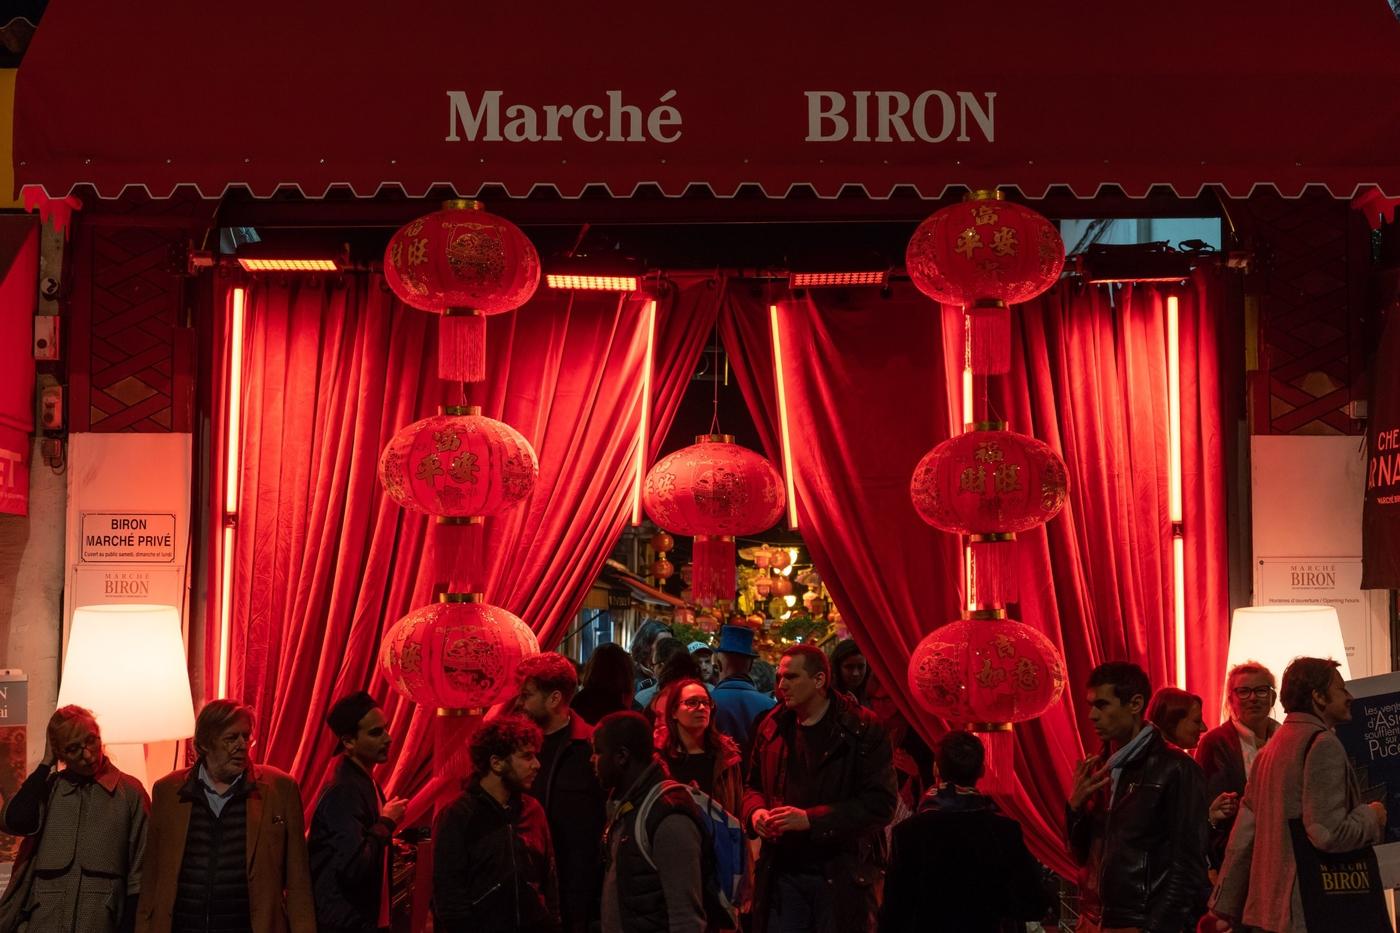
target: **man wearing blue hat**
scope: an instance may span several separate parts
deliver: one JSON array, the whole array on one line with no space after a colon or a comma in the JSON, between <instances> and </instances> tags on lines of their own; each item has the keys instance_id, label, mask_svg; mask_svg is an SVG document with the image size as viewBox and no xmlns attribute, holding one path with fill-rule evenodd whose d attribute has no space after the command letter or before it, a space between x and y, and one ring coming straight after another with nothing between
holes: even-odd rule
<instances>
[{"instance_id":1,"label":"man wearing blue hat","mask_svg":"<svg viewBox=\"0 0 1400 933\"><path fill-rule=\"evenodd\" d=\"M754 631L746 626L723 625L717 653L719 661L720 679L712 694L716 706L715 721L718 729L736 741L741 749L748 749L751 730L756 719L776 704L774 698L758 691L749 675L757 655L753 649Z\"/></svg>"}]
</instances>

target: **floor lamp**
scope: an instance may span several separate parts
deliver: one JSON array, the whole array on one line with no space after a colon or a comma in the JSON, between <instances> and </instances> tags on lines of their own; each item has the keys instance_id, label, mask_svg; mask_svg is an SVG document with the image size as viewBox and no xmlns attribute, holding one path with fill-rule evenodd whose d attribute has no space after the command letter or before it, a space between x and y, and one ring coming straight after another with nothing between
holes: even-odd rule
<instances>
[{"instance_id":1,"label":"floor lamp","mask_svg":"<svg viewBox=\"0 0 1400 933\"><path fill-rule=\"evenodd\" d=\"M1236 665L1251 660L1261 663L1271 671L1280 685L1284 670L1293 659L1300 656L1330 658L1338 661L1343 680L1350 680L1350 674L1345 645L1337 613L1334 607L1317 605L1270 605L1239 608L1233 613L1226 669L1226 673ZM1276 703L1273 713L1274 719L1283 720L1282 706Z\"/></svg>"},{"instance_id":2,"label":"floor lamp","mask_svg":"<svg viewBox=\"0 0 1400 933\"><path fill-rule=\"evenodd\" d=\"M57 701L60 706L74 704L94 711L108 755L119 769L138 779L149 791L144 743L185 739L194 734L194 715L179 613L175 607L159 605L101 605L75 608Z\"/></svg>"}]
</instances>

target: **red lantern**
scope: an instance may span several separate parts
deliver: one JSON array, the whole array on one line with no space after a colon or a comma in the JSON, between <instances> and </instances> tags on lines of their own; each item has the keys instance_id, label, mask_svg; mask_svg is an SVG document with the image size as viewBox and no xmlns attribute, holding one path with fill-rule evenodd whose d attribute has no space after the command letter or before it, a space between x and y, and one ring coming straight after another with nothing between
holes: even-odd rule
<instances>
[{"instance_id":1,"label":"red lantern","mask_svg":"<svg viewBox=\"0 0 1400 933\"><path fill-rule=\"evenodd\" d=\"M1059 699L1066 678L1059 652L1046 636L1030 626L1007 618L1004 609L969 614L977 618L965 618L940 627L923 639L912 652L906 678L916 704L928 712L987 735L989 789L1003 790L1012 770L1015 755L1009 724L1039 717Z\"/></svg>"},{"instance_id":2,"label":"red lantern","mask_svg":"<svg viewBox=\"0 0 1400 933\"><path fill-rule=\"evenodd\" d=\"M948 532L976 535L1014 534L1050 521L1063 507L1067 493L1067 471L1063 460L1048 445L1032 437L1005 430L1004 423L991 422L942 442L920 461L911 479L911 498L918 513L929 524Z\"/></svg>"},{"instance_id":3,"label":"red lantern","mask_svg":"<svg viewBox=\"0 0 1400 933\"><path fill-rule=\"evenodd\" d=\"M540 650L535 635L521 619L503 609L481 602L479 595L444 594L441 602L417 609L397 622L384 637L380 655L381 670L388 682L401 694L419 705L443 709L475 709L488 707L511 696L515 690L514 670L521 659Z\"/></svg>"},{"instance_id":4,"label":"red lantern","mask_svg":"<svg viewBox=\"0 0 1400 933\"><path fill-rule=\"evenodd\" d=\"M787 577L779 575L773 578L772 582L771 591L772 595L779 597L784 597L793 593L793 586L791 582Z\"/></svg>"},{"instance_id":5,"label":"red lantern","mask_svg":"<svg viewBox=\"0 0 1400 933\"><path fill-rule=\"evenodd\" d=\"M396 433L380 457L379 474L388 495L406 509L437 515L440 521L462 520L474 516L495 515L513 508L530 494L538 476L537 456L528 441L509 425L480 415L480 408L447 408L444 413L417 421Z\"/></svg>"},{"instance_id":6,"label":"red lantern","mask_svg":"<svg viewBox=\"0 0 1400 933\"><path fill-rule=\"evenodd\" d=\"M651 569L651 575L659 581L664 580L670 577L674 574L675 570L674 566L670 560L660 558L652 562Z\"/></svg>"},{"instance_id":7,"label":"red lantern","mask_svg":"<svg viewBox=\"0 0 1400 933\"><path fill-rule=\"evenodd\" d=\"M664 554L674 550L674 538L668 533L661 531L652 536L650 543L653 550L659 554Z\"/></svg>"},{"instance_id":8,"label":"red lantern","mask_svg":"<svg viewBox=\"0 0 1400 933\"><path fill-rule=\"evenodd\" d=\"M439 378L475 382L485 379L485 316L514 310L527 302L537 289L540 275L540 260L532 243L515 224L484 211L478 200L445 201L443 209L410 222L395 233L385 251L384 278L399 299L412 307L442 315L439 346Z\"/></svg>"},{"instance_id":9,"label":"red lantern","mask_svg":"<svg viewBox=\"0 0 1400 933\"><path fill-rule=\"evenodd\" d=\"M652 467L645 480L644 503L652 520L672 533L695 535L692 584L697 602L704 605L733 601L737 584L734 535L753 534L770 528L781 516L785 503L782 479L772 465L759 454L734 444L731 435L706 435L698 437L696 444L666 456Z\"/></svg>"},{"instance_id":10,"label":"red lantern","mask_svg":"<svg viewBox=\"0 0 1400 933\"><path fill-rule=\"evenodd\" d=\"M786 549L779 547L771 548L771 555L770 559L772 568L780 571L788 567L791 563L791 557L789 553Z\"/></svg>"},{"instance_id":11,"label":"red lantern","mask_svg":"<svg viewBox=\"0 0 1400 933\"><path fill-rule=\"evenodd\" d=\"M752 582L757 595L762 598L766 598L771 592L774 580L765 572L754 577Z\"/></svg>"},{"instance_id":12,"label":"red lantern","mask_svg":"<svg viewBox=\"0 0 1400 933\"><path fill-rule=\"evenodd\" d=\"M1065 260L1064 244L1056 227L1043 216L1027 207L1003 200L1000 191L973 191L960 203L943 208L926 219L912 235L906 251L906 267L911 278L922 293L939 302L967 307L973 371L981 373L1003 373L1009 370L1010 319L1006 304L1027 301L1043 293L1059 279Z\"/></svg>"}]
</instances>

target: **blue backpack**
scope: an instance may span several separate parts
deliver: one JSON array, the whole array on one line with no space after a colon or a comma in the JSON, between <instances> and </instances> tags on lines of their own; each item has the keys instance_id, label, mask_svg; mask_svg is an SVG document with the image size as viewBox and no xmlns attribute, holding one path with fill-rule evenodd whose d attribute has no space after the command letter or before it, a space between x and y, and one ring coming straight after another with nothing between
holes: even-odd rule
<instances>
[{"instance_id":1,"label":"blue backpack","mask_svg":"<svg viewBox=\"0 0 1400 933\"><path fill-rule=\"evenodd\" d=\"M639 805L635 825L635 836L641 853L651 867L656 867L651 851L650 832L650 811L657 798L670 788L677 788L686 792L694 804L702 833L702 882L707 922L712 926L728 929L737 928L740 906L748 898L747 867L749 850L741 822L715 800L697 788L668 779L656 783Z\"/></svg>"}]
</instances>

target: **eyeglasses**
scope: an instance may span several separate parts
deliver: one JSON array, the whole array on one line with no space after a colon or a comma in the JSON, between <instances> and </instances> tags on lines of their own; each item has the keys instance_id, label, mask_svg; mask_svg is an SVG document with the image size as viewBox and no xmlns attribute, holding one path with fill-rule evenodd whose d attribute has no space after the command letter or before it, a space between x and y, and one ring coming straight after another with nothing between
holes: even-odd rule
<instances>
[{"instance_id":1,"label":"eyeglasses","mask_svg":"<svg viewBox=\"0 0 1400 933\"><path fill-rule=\"evenodd\" d=\"M83 751L97 749L101 744L98 736L89 734L82 742L71 743L63 747L63 754L70 757L78 755Z\"/></svg>"},{"instance_id":2,"label":"eyeglasses","mask_svg":"<svg viewBox=\"0 0 1400 933\"><path fill-rule=\"evenodd\" d=\"M680 704L684 709L691 710L708 709L713 707L713 701L705 697L690 697L682 700Z\"/></svg>"},{"instance_id":3,"label":"eyeglasses","mask_svg":"<svg viewBox=\"0 0 1400 933\"><path fill-rule=\"evenodd\" d=\"M246 735L237 735L230 737L226 736L219 739L224 748L229 751L234 751L241 745L247 749L251 749L257 745L256 740L250 736Z\"/></svg>"},{"instance_id":4,"label":"eyeglasses","mask_svg":"<svg viewBox=\"0 0 1400 933\"><path fill-rule=\"evenodd\" d=\"M1237 699L1244 700L1248 699L1252 696L1259 699L1268 699L1276 692L1274 687L1265 685L1253 687L1241 686L1232 689L1232 693Z\"/></svg>"}]
</instances>

